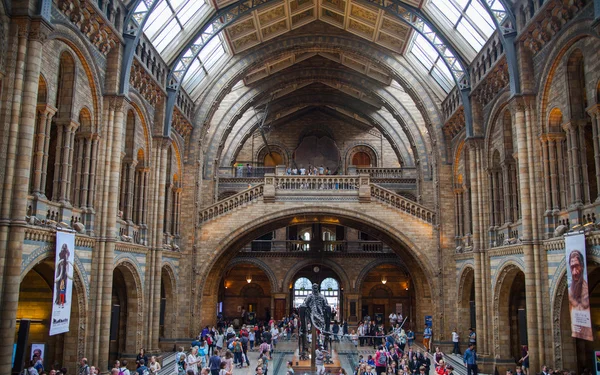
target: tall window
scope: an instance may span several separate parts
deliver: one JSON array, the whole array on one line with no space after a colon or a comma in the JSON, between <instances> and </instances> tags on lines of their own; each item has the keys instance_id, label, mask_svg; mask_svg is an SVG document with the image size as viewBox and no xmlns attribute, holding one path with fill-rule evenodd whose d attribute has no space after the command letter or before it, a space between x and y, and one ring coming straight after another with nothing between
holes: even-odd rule
<instances>
[{"instance_id":1,"label":"tall window","mask_svg":"<svg viewBox=\"0 0 600 375\"><path fill-rule=\"evenodd\" d=\"M330 306L337 311L339 307L340 291L339 285L338 281L332 278L325 278L321 283L320 288L322 293L326 298Z\"/></svg>"},{"instance_id":2,"label":"tall window","mask_svg":"<svg viewBox=\"0 0 600 375\"><path fill-rule=\"evenodd\" d=\"M294 286L294 307L297 308L303 303L305 299L312 291L312 282L308 278L302 277L295 281Z\"/></svg>"},{"instance_id":3,"label":"tall window","mask_svg":"<svg viewBox=\"0 0 600 375\"><path fill-rule=\"evenodd\" d=\"M410 51L416 58L427 72L440 86L447 94L453 87L454 85L454 79L451 73L442 57L438 52L425 37L418 33L415 33Z\"/></svg>"},{"instance_id":4,"label":"tall window","mask_svg":"<svg viewBox=\"0 0 600 375\"><path fill-rule=\"evenodd\" d=\"M430 4L439 10L474 50L479 51L495 30L495 25L484 7L479 0L432 0ZM493 11L503 14L504 9L498 0L488 1Z\"/></svg>"}]
</instances>

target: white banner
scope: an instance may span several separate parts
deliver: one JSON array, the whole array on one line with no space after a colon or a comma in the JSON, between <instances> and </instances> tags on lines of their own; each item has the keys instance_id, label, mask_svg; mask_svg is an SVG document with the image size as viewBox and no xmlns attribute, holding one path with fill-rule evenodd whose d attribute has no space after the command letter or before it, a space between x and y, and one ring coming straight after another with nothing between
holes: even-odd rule
<instances>
[{"instance_id":1,"label":"white banner","mask_svg":"<svg viewBox=\"0 0 600 375\"><path fill-rule=\"evenodd\" d=\"M572 331L572 337L593 341L592 324L591 322L589 292L586 261L586 246L584 233L565 237L568 292Z\"/></svg>"},{"instance_id":2,"label":"white banner","mask_svg":"<svg viewBox=\"0 0 600 375\"><path fill-rule=\"evenodd\" d=\"M55 265L54 288L52 315L50 327L50 336L62 333L68 332L70 319L72 290L73 284L74 242L75 238L74 233L69 233L57 231L56 238L56 252Z\"/></svg>"}]
</instances>

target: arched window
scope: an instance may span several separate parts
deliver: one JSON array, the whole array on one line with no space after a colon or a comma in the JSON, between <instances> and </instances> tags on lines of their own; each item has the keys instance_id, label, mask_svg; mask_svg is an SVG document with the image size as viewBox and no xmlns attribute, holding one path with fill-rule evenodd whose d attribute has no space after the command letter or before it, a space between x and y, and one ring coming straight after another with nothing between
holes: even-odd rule
<instances>
[{"instance_id":1,"label":"arched window","mask_svg":"<svg viewBox=\"0 0 600 375\"><path fill-rule=\"evenodd\" d=\"M312 282L308 278L302 277L295 281L294 286L294 307L296 308L300 306L304 301L306 297L312 292Z\"/></svg>"},{"instance_id":2,"label":"arched window","mask_svg":"<svg viewBox=\"0 0 600 375\"><path fill-rule=\"evenodd\" d=\"M263 162L265 167L274 167L278 165L283 165L284 161L282 155L277 152L272 152L269 154L267 154L264 158Z\"/></svg>"},{"instance_id":3,"label":"arched window","mask_svg":"<svg viewBox=\"0 0 600 375\"><path fill-rule=\"evenodd\" d=\"M332 278L325 278L321 283L320 290L321 288L321 293L325 296L329 304L333 309L337 311L339 306L340 289L338 281Z\"/></svg>"},{"instance_id":4,"label":"arched window","mask_svg":"<svg viewBox=\"0 0 600 375\"><path fill-rule=\"evenodd\" d=\"M352 158L352 165L353 165L357 167L370 167L371 165L371 159L369 155L365 152L360 151L360 152L355 153Z\"/></svg>"}]
</instances>

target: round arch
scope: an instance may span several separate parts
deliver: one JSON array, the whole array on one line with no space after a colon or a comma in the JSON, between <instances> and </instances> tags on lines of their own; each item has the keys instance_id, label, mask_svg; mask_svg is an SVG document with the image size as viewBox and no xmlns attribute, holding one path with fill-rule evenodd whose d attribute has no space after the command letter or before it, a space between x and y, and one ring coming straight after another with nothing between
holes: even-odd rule
<instances>
[{"instance_id":1,"label":"round arch","mask_svg":"<svg viewBox=\"0 0 600 375\"><path fill-rule=\"evenodd\" d=\"M175 276L175 272L171 265L167 263L168 264L163 264L161 271L161 299L165 299L164 311L160 309L163 314L162 319L163 323L160 328L159 337L172 338L176 338L177 318L178 294L177 281Z\"/></svg>"},{"instance_id":2,"label":"round arch","mask_svg":"<svg viewBox=\"0 0 600 375\"><path fill-rule=\"evenodd\" d=\"M391 57L383 55L381 51L374 49L374 47L360 41L355 41L350 38L336 37L336 41L321 41L317 42L308 36L292 37L285 38L286 41L294 41L288 45L294 45L294 50L298 49L309 51L314 51L316 42L319 51L336 53L341 51L352 52L369 57L381 55L380 61L386 65L386 71L391 70L393 76L406 90L416 105L424 120L424 127L429 130L428 140L436 139L437 144L444 144L445 142L441 126L436 126L442 116L419 79L412 83L407 82L406 75L412 75L402 63ZM266 56L273 57L290 53L290 47L281 46L276 49L263 47L253 55L254 60L250 62L246 61L234 60L230 66L231 70L237 73L232 77L223 77L214 82L224 89L220 90L207 90L207 96L202 98L205 102L211 103L222 100L231 87L250 70L263 63ZM209 124L216 108L211 108L209 104L206 110L199 111L196 117L198 123ZM200 132L195 129L193 143L199 142ZM445 153L437 152L436 157L445 160ZM442 145L439 150L445 149Z\"/></svg>"},{"instance_id":3,"label":"round arch","mask_svg":"<svg viewBox=\"0 0 600 375\"><path fill-rule=\"evenodd\" d=\"M121 322L121 325L126 325L128 331L124 345L124 349L125 353L135 353L138 348L142 347L143 339L143 305L144 301L143 284L140 275L140 269L128 258L121 258L114 263L113 274L116 272L121 272L126 286L127 311L125 323ZM113 278L113 288L115 287ZM129 332L134 331L133 335Z\"/></svg>"},{"instance_id":4,"label":"round arch","mask_svg":"<svg viewBox=\"0 0 600 375\"><path fill-rule=\"evenodd\" d=\"M300 208L286 209L268 214L223 234L223 239L211 246L211 252L217 254L212 260L200 265L200 277L193 282L203 287L194 307L195 314L200 314L201 318L193 324L211 324L214 309L212 307L218 292L218 282L222 267L235 257L238 251L246 244L263 233L289 225L293 219L294 225L303 222L311 223L318 222L329 223L334 222L338 225L361 228L362 231L385 242L406 262L407 268L420 272L419 276L411 274L416 293L424 298L417 299L417 312L422 315L425 310L432 312L438 308L430 301L437 287L432 264L430 263L428 254L420 248L402 231L365 213L346 209L316 206L308 206ZM291 275L285 277L286 286L290 283ZM350 284L347 279L342 284L348 289ZM197 238L201 241L202 233ZM322 263L328 265L326 260ZM434 317L438 316L433 312Z\"/></svg>"},{"instance_id":5,"label":"round arch","mask_svg":"<svg viewBox=\"0 0 600 375\"><path fill-rule=\"evenodd\" d=\"M289 285L293 282L296 275L299 271L308 266L315 265L325 266L330 268L333 272L337 274L340 283L340 287L346 290L350 290L350 282L348 277L345 271L338 264L331 260L327 259L306 259L306 260L296 263L293 267L289 269L285 276L283 280L283 286Z\"/></svg>"},{"instance_id":6,"label":"round arch","mask_svg":"<svg viewBox=\"0 0 600 375\"><path fill-rule=\"evenodd\" d=\"M379 167L379 159L380 161L379 155L373 147L369 144L362 142L354 145L346 151L345 165L347 169L350 165L354 165L353 158L356 154L360 152L364 153L369 156L370 162L370 167ZM398 161L401 163L401 160Z\"/></svg>"},{"instance_id":7,"label":"round arch","mask_svg":"<svg viewBox=\"0 0 600 375\"><path fill-rule=\"evenodd\" d=\"M457 317L457 326L458 332L466 332L471 327L473 327L477 324L472 324L471 309L471 301L474 301L473 297L475 280L474 278L475 272L473 264L467 264L461 271L458 282ZM471 317L467 321L466 317ZM459 318L463 316L463 319Z\"/></svg>"},{"instance_id":8,"label":"round arch","mask_svg":"<svg viewBox=\"0 0 600 375\"><path fill-rule=\"evenodd\" d=\"M494 338L495 347L494 352L498 358L506 359L511 357L511 334L500 334L500 330L510 329L511 325L510 313L511 297L511 291L516 278L523 274L523 283L524 281L524 268L516 262L508 261L501 266L497 274L494 289L494 299L493 314L498 318L493 320Z\"/></svg>"},{"instance_id":9,"label":"round arch","mask_svg":"<svg viewBox=\"0 0 600 375\"><path fill-rule=\"evenodd\" d=\"M77 317L71 320L70 325L71 329L64 334L64 345L72 345L76 350L64 350L62 354L62 363L71 371L76 371L76 362L86 354L86 337L88 297L89 290L86 287L85 271L82 264L75 254L73 269L73 296L72 294L71 316ZM32 255L21 268L20 281L20 285L24 282L26 277L32 272L36 272L42 279L47 279L38 271L36 271L36 267L42 267L52 279L54 275L54 250L47 247L43 251ZM50 296L53 293L52 280L47 280Z\"/></svg>"},{"instance_id":10,"label":"round arch","mask_svg":"<svg viewBox=\"0 0 600 375\"><path fill-rule=\"evenodd\" d=\"M229 262L223 272L223 275L230 271L234 267L241 264L250 264L255 266L262 270L268 278L271 286L272 294L281 291L281 286L278 282L276 276L269 266L258 258L246 257L239 257L235 258Z\"/></svg>"},{"instance_id":11,"label":"round arch","mask_svg":"<svg viewBox=\"0 0 600 375\"><path fill-rule=\"evenodd\" d=\"M396 265L405 272L408 276L410 273L403 262L398 259L393 260L389 259L376 259L364 267L359 274L353 286L354 292L359 293L362 289L364 281L367 276L370 272L376 268L381 265Z\"/></svg>"}]
</instances>

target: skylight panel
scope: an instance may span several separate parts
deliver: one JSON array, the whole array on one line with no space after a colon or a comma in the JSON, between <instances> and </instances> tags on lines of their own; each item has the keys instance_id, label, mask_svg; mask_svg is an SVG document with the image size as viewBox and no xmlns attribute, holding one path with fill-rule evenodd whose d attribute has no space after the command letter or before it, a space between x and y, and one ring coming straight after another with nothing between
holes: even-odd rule
<instances>
[{"instance_id":1,"label":"skylight panel","mask_svg":"<svg viewBox=\"0 0 600 375\"><path fill-rule=\"evenodd\" d=\"M445 61L436 49L432 46L428 40L419 33L415 33L410 49L410 53L415 57L427 74L431 76L446 93L450 91L454 85L454 78L452 73L448 68L445 62L447 61L451 62L456 60L448 48L443 51L446 61Z\"/></svg>"},{"instance_id":2,"label":"skylight panel","mask_svg":"<svg viewBox=\"0 0 600 375\"><path fill-rule=\"evenodd\" d=\"M481 1L486 1L490 6L499 21L504 18L506 12L498 0L431 0L429 4L440 12L452 25L467 44L477 52L480 50L495 30L495 24Z\"/></svg>"}]
</instances>

